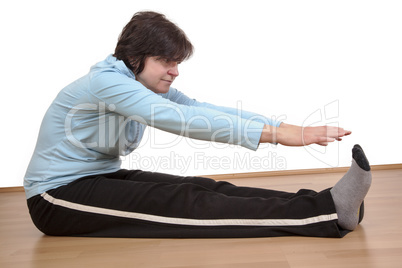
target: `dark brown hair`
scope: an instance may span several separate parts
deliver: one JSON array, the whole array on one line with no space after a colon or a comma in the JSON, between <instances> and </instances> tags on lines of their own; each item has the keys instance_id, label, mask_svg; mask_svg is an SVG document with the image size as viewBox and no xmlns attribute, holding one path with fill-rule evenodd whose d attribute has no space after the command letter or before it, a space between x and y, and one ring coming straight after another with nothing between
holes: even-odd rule
<instances>
[{"instance_id":1,"label":"dark brown hair","mask_svg":"<svg viewBox=\"0 0 402 268\"><path fill-rule=\"evenodd\" d=\"M146 58L156 56L171 61L181 62L191 57L193 51L193 47L184 32L176 25L170 21L162 14L149 11L142 11L134 14L131 20L124 28L119 37L114 55L117 59L121 60L137 75L143 71Z\"/></svg>"}]
</instances>

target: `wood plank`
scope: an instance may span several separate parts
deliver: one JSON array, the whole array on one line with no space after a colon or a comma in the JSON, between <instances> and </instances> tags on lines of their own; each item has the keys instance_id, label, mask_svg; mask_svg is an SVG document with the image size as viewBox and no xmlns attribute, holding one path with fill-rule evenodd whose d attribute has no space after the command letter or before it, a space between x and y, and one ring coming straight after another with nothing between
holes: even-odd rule
<instances>
[{"instance_id":1,"label":"wood plank","mask_svg":"<svg viewBox=\"0 0 402 268\"><path fill-rule=\"evenodd\" d=\"M366 207L365 218L355 231L340 239L301 237L250 238L240 239L138 239L104 238L53 237L45 236L37 230L30 220L23 192L0 192L0 267L135 267L248 267L289 267L293 268L338 267L346 268L351 267L400 267L402 260L402 231L400 227L402 219L402 196L399 191L402 187L402 169L373 170L373 184L365 201ZM241 178L228 180L234 184L291 191L295 191L302 187L320 190L334 185L342 175L338 173L328 173L324 174L312 174Z\"/></svg>"}]
</instances>

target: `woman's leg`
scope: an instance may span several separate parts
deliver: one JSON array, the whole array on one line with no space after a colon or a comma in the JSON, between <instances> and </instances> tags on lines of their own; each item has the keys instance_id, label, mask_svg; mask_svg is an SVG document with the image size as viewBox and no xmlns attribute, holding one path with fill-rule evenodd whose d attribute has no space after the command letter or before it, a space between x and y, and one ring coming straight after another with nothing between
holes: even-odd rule
<instances>
[{"instance_id":1,"label":"woman's leg","mask_svg":"<svg viewBox=\"0 0 402 268\"><path fill-rule=\"evenodd\" d=\"M255 197L268 198L272 197L291 198L296 195L295 193L252 187L237 186L225 181L216 181L209 178L194 176L182 176L153 172L138 170L124 170L124 169L106 176L109 178L129 180L134 181L151 182L175 184L181 184L185 183L194 184L228 196L249 197ZM303 189L298 192L298 194L311 195L317 194L312 190Z\"/></svg>"},{"instance_id":2,"label":"woman's leg","mask_svg":"<svg viewBox=\"0 0 402 268\"><path fill-rule=\"evenodd\" d=\"M110 237L251 237L297 235L325 237L340 237L348 233L338 227L338 216L346 213L337 213L334 198L342 198L342 188L348 188L344 181L360 181L359 173L349 171L342 179L341 187L336 188L337 196L333 198L333 191L325 190L319 193L302 190L295 194L245 187L237 187L231 184L216 182L206 179L183 178L159 173L118 171L116 173L87 177L32 198L28 202L33 221L40 230L49 235L97 236Z\"/></svg>"},{"instance_id":3,"label":"woman's leg","mask_svg":"<svg viewBox=\"0 0 402 268\"><path fill-rule=\"evenodd\" d=\"M52 235L119 237L255 237L295 235L334 237L339 237L343 235L338 228L335 207L329 190L313 195L294 194L293 198L269 197L245 197L229 196L192 183L184 183L174 184L163 182L148 182L114 179L97 176L97 177L81 179L28 200L31 214L35 224L43 232Z\"/></svg>"}]
</instances>

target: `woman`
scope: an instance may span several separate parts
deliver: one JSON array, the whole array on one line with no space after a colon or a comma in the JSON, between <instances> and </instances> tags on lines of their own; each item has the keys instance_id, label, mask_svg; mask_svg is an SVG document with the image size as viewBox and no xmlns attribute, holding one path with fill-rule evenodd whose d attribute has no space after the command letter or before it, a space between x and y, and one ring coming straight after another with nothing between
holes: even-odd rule
<instances>
[{"instance_id":1,"label":"woman","mask_svg":"<svg viewBox=\"0 0 402 268\"><path fill-rule=\"evenodd\" d=\"M153 12L137 12L121 33L114 54L93 66L88 74L64 88L55 99L44 116L35 150L25 176L24 184L28 205L33 222L44 233L50 235L119 237L249 237L295 235L330 237L341 237L356 227L363 214L358 212L371 183L370 166L360 146L353 147L353 161L349 172L332 188L318 193L308 190L291 193L263 189L235 186L226 182L217 182L208 178L179 176L135 170L120 169L120 156L129 154L139 145L146 125L179 135L197 139L236 144L255 151L260 143L277 143L290 146L300 146L312 144L325 145L352 133L341 128L331 127L309 127L303 128L275 121L254 113L242 111L240 117L237 110L199 102L188 97L170 86L178 75L178 65L192 55L193 47L181 29L160 14Z\"/></svg>"}]
</instances>

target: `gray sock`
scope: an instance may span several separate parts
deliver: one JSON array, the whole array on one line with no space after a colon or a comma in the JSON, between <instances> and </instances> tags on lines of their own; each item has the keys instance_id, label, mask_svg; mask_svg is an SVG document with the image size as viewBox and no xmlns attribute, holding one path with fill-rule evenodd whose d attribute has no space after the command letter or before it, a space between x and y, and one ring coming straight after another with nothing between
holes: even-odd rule
<instances>
[{"instance_id":1,"label":"gray sock","mask_svg":"<svg viewBox=\"0 0 402 268\"><path fill-rule=\"evenodd\" d=\"M372 178L369 163L362 149L359 145L355 145L352 151L353 155L352 165L346 174L342 178L330 191L333 198L338 216L338 224L341 228L349 230L354 230L359 222L359 209L371 185Z\"/></svg>"}]
</instances>

